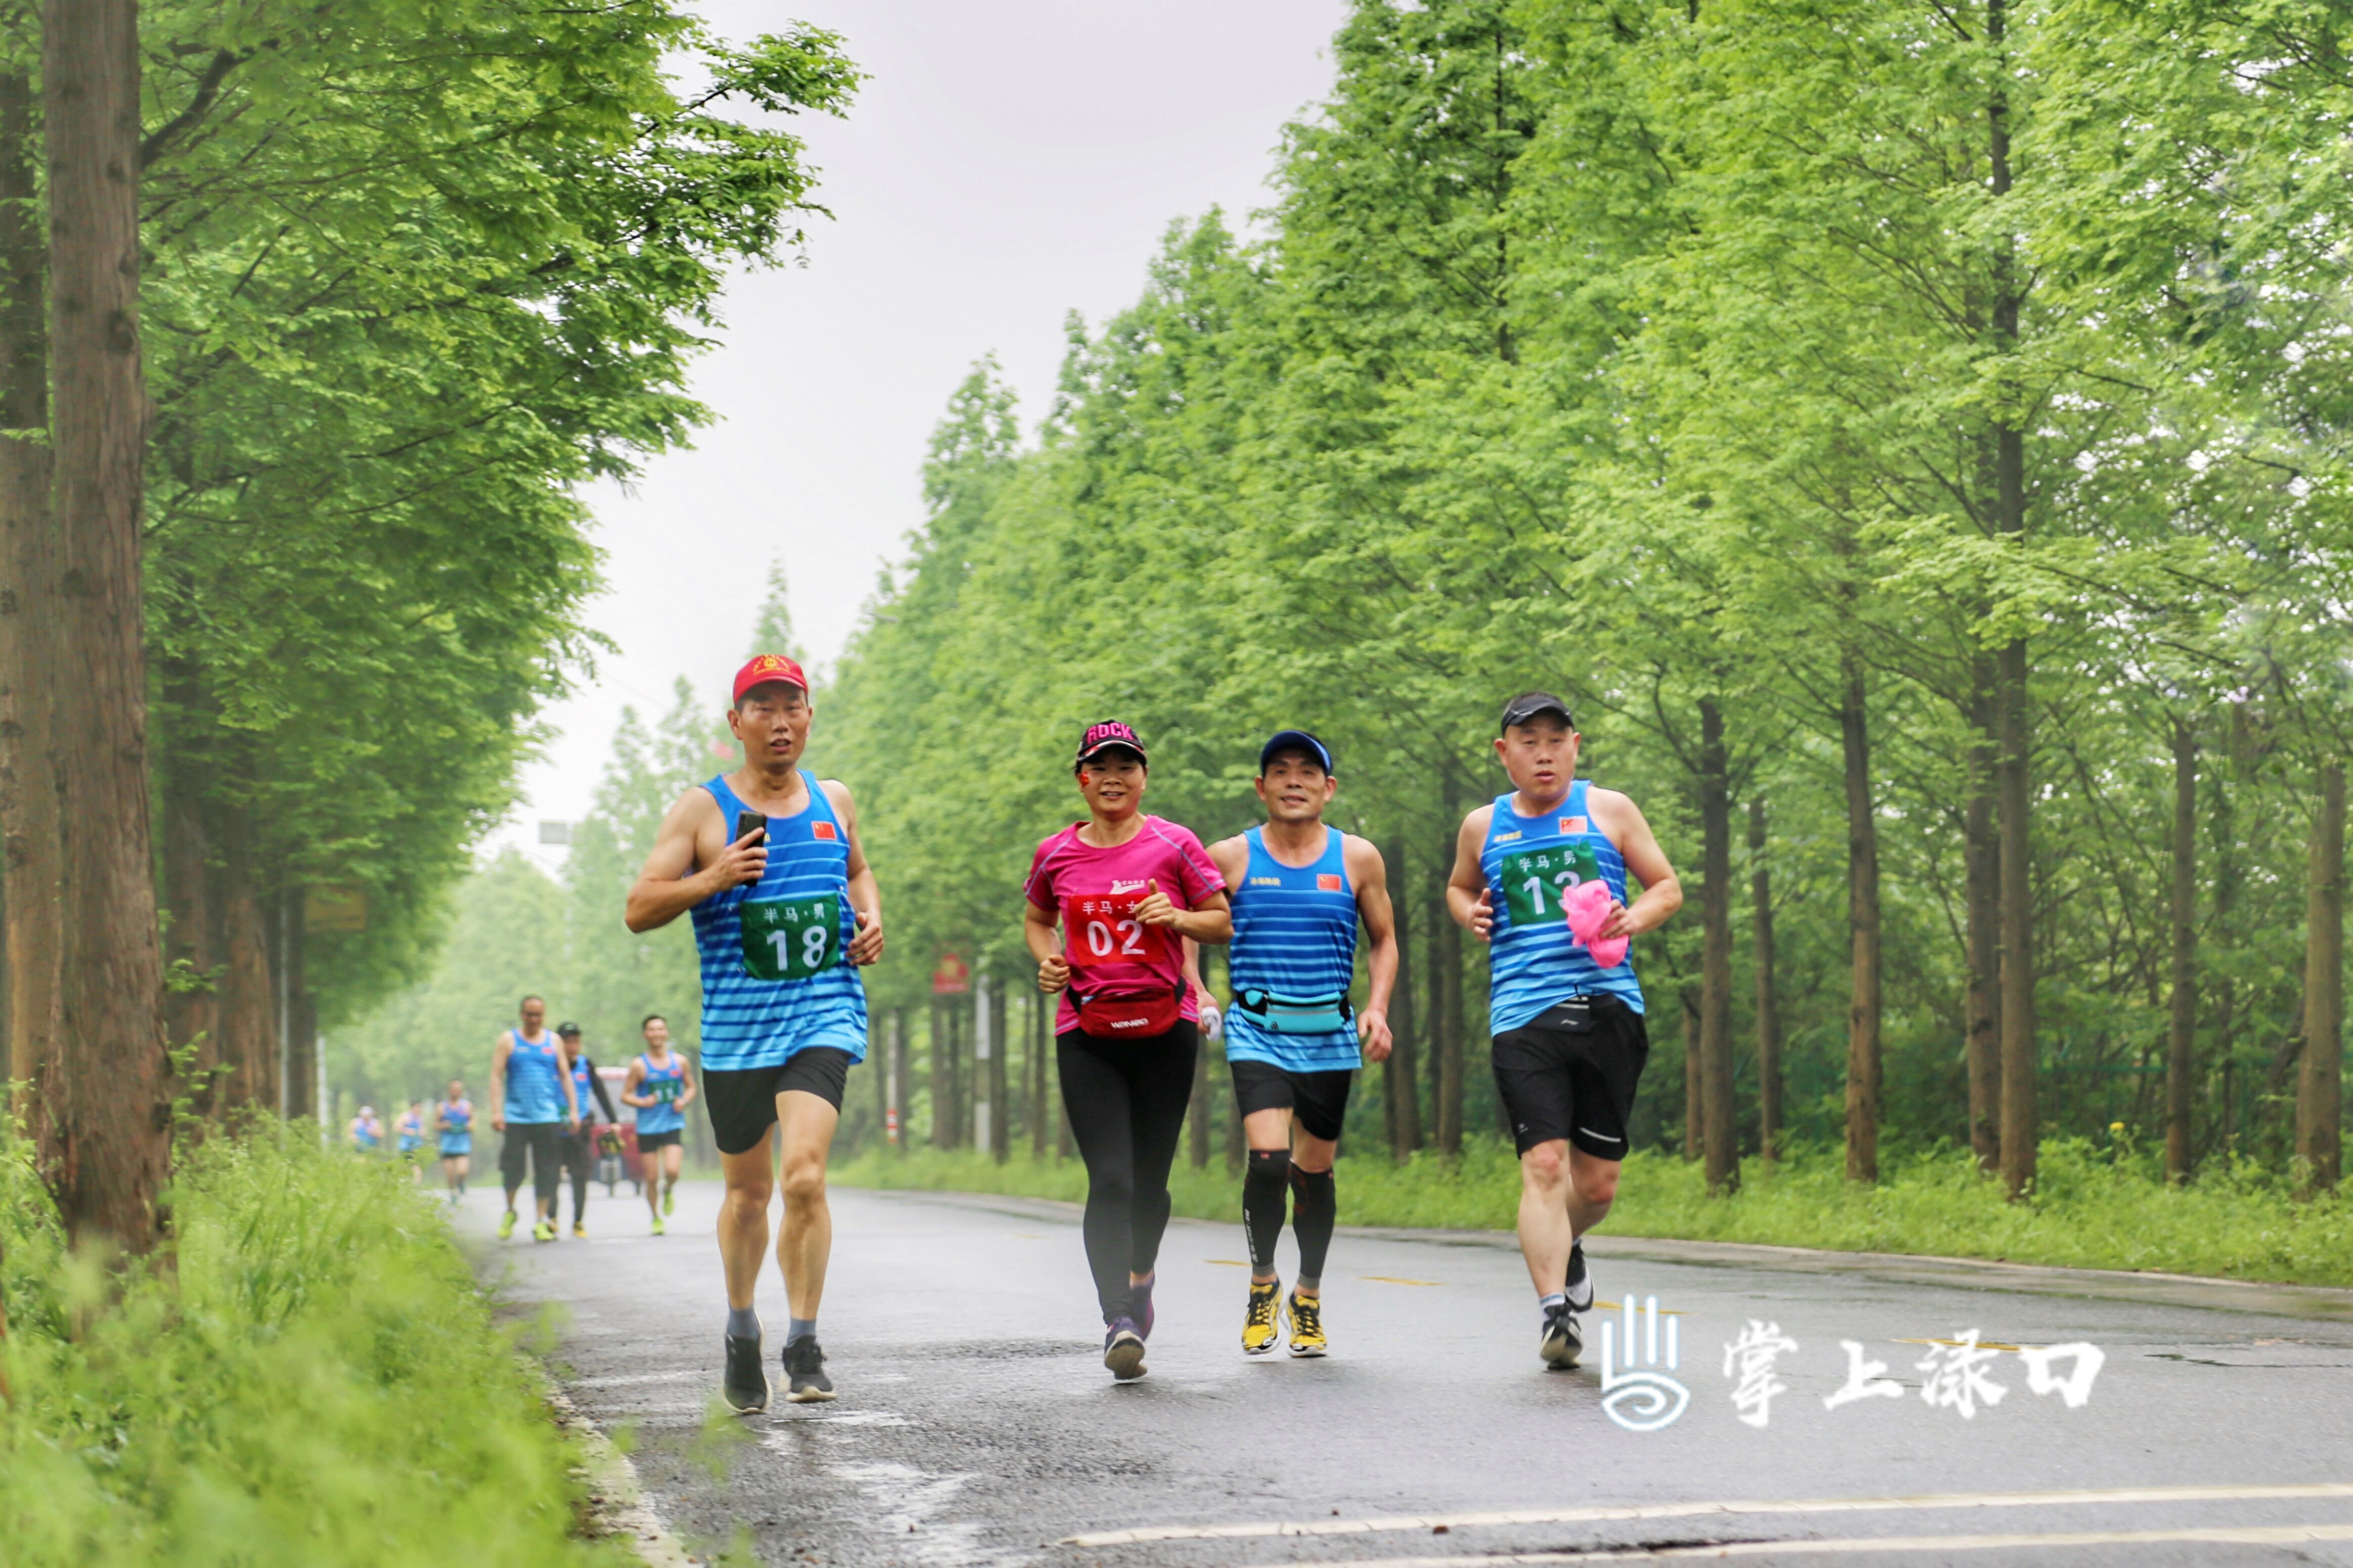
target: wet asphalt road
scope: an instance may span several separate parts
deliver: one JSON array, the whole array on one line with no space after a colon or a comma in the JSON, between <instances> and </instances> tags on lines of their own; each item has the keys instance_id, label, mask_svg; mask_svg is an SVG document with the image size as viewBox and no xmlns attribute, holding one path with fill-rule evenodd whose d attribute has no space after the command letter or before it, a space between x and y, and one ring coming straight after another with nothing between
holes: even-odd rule
<instances>
[{"instance_id":1,"label":"wet asphalt road","mask_svg":"<svg viewBox=\"0 0 2353 1568\"><path fill-rule=\"evenodd\" d=\"M654 1509L697 1552L746 1542L759 1562L1195 1568L1202 1563L1566 1562L1713 1545L1767 1563L2353 1563L2353 1295L1597 1237L1588 1245L1603 1303L1653 1296L1676 1330L1687 1405L1669 1426L1638 1433L1613 1421L1599 1373L1601 1310L1588 1316L1586 1367L1550 1374L1535 1361L1534 1300L1509 1237L1344 1231L1325 1274L1327 1359L1244 1358L1237 1345L1246 1274L1240 1226L1175 1221L1162 1256L1149 1377L1116 1387L1103 1371L1074 1209L1011 1199L839 1191L833 1266L819 1331L840 1400L745 1419L713 1414L723 1297L712 1231L716 1184L685 1184L666 1238L628 1194L591 1200L589 1241L495 1243L496 1194L475 1194L459 1222L511 1302L562 1304L555 1370L582 1410L607 1430L628 1429ZM2034 1392L2014 1350L1980 1363L2002 1398L1961 1411L1925 1402L1919 1362L1975 1330L1982 1347L2094 1343L2105 1358L2081 1406ZM1753 1319L1782 1336L1762 1427L1741 1421L1725 1349ZM1848 1378L1848 1339L1902 1391L1824 1408ZM772 1358L787 1314L773 1268L759 1290Z\"/></svg>"}]
</instances>

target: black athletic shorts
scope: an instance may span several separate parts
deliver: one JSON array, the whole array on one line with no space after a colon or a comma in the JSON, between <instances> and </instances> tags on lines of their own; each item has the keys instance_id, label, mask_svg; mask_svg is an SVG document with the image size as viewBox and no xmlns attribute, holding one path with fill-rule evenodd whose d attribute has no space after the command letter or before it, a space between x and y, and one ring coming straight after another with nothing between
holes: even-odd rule
<instances>
[{"instance_id":1,"label":"black athletic shorts","mask_svg":"<svg viewBox=\"0 0 2353 1568\"><path fill-rule=\"evenodd\" d=\"M1233 1059L1229 1064L1240 1112L1243 1117L1266 1109L1292 1110L1298 1124L1314 1138L1335 1142L1340 1138L1355 1074L1353 1068L1314 1072L1296 1072L1257 1060Z\"/></svg>"},{"instance_id":2,"label":"black athletic shorts","mask_svg":"<svg viewBox=\"0 0 2353 1568\"><path fill-rule=\"evenodd\" d=\"M640 1155L654 1151L681 1144L682 1140L682 1129L660 1132L640 1132L637 1138L637 1149Z\"/></svg>"},{"instance_id":3,"label":"black athletic shorts","mask_svg":"<svg viewBox=\"0 0 2353 1568\"><path fill-rule=\"evenodd\" d=\"M851 1058L846 1050L829 1047L809 1047L795 1052L782 1066L734 1071L703 1071L702 1095L720 1152L737 1155L754 1149L776 1121L776 1095L796 1089L819 1096L839 1110L842 1103Z\"/></svg>"},{"instance_id":4,"label":"black athletic shorts","mask_svg":"<svg viewBox=\"0 0 2353 1568\"><path fill-rule=\"evenodd\" d=\"M1574 1147L1598 1158L1621 1161L1629 1152L1628 1127L1637 1085L1649 1054L1645 1017L1616 996L1600 995L1566 1000L1521 1027L1495 1036L1491 1048L1494 1076L1520 1153L1542 1142L1566 1138Z\"/></svg>"}]
</instances>

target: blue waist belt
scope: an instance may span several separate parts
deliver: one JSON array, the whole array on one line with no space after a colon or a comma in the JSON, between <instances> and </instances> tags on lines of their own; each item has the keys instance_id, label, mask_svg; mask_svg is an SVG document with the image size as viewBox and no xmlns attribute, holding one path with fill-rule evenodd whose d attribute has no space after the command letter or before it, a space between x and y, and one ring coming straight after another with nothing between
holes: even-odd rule
<instances>
[{"instance_id":1,"label":"blue waist belt","mask_svg":"<svg viewBox=\"0 0 2353 1568\"><path fill-rule=\"evenodd\" d=\"M1320 999L1302 999L1282 996L1268 991L1241 991L1235 994L1233 1005L1259 1026L1277 1035L1325 1036L1345 1030L1353 1020L1353 1008L1345 994Z\"/></svg>"}]
</instances>

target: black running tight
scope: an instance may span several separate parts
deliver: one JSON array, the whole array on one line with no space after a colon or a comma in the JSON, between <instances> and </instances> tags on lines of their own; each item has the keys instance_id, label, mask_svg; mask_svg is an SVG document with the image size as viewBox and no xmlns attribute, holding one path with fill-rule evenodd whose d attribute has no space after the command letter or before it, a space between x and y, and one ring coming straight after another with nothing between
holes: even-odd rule
<instances>
[{"instance_id":1,"label":"black running tight","mask_svg":"<svg viewBox=\"0 0 2353 1568\"><path fill-rule=\"evenodd\" d=\"M1152 1273L1172 1205L1166 1186L1193 1085L1199 1039L1196 1024L1182 1020L1167 1033L1138 1039L1110 1041L1072 1030L1057 1037L1058 1076L1072 1134L1090 1175L1083 1223L1085 1247L1105 1322L1129 1314L1129 1276Z\"/></svg>"}]
</instances>

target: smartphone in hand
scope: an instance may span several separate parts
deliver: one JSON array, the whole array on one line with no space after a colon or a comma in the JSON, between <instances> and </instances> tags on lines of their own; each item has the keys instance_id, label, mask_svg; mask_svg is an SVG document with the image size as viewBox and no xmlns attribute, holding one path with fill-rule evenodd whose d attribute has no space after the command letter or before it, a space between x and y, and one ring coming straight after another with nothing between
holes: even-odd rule
<instances>
[{"instance_id":1,"label":"smartphone in hand","mask_svg":"<svg viewBox=\"0 0 2353 1568\"><path fill-rule=\"evenodd\" d=\"M760 833L765 843L765 832L767 819L764 814L744 810L737 815L731 842L741 842L747 835L756 832Z\"/></svg>"}]
</instances>

